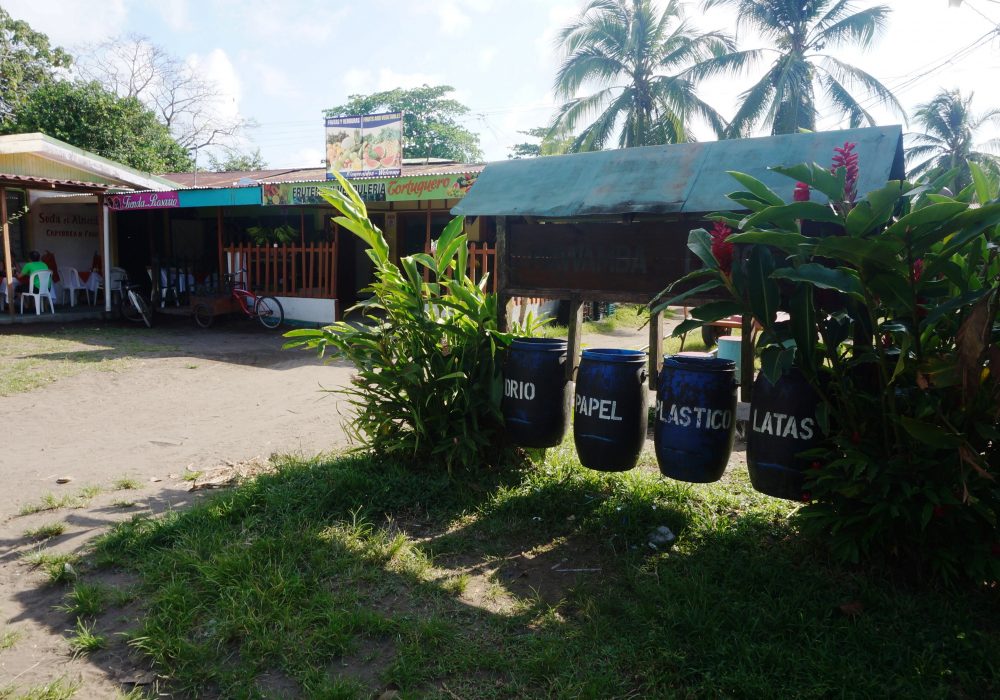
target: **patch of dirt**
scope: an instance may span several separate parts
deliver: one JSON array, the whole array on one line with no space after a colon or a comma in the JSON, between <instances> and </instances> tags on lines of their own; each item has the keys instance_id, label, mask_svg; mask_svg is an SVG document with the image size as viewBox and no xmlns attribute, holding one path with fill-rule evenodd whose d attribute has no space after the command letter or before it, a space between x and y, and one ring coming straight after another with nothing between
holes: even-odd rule
<instances>
[{"instance_id":1,"label":"patch of dirt","mask_svg":"<svg viewBox=\"0 0 1000 700\"><path fill-rule=\"evenodd\" d=\"M138 359L122 372L85 371L24 394L0 398L0 414L17 419L0 445L0 480L5 498L0 499L0 630L19 633L15 645L0 652L0 689L11 685L21 691L60 679L80 683L77 698L110 698L138 683L149 690L158 683L146 664L132 654L118 633L135 626L139 611L130 606L107 613L97 620L97 632L108 636L108 647L90 657L72 658L65 633L76 621L56 609L69 589L49 584L44 569L27 567L21 557L33 551L73 554L84 553L89 541L115 523L135 516L186 507L202 498L202 488L222 486L267 468L270 454L313 455L347 446L337 397L323 391L345 384L353 371L342 364L321 365L312 353L281 351L282 337L233 323L207 332L176 323L152 329L135 328L147 341L173 349L161 356ZM18 516L21 507L39 504L45 496L71 498L76 506ZM53 523L63 523L64 533L41 543L26 538L24 531ZM115 482L128 477L139 488L115 490ZM182 477L192 471L202 472L193 485ZM81 495L82 488L100 486L99 494ZM31 331L45 334L46 326Z\"/></svg>"}]
</instances>

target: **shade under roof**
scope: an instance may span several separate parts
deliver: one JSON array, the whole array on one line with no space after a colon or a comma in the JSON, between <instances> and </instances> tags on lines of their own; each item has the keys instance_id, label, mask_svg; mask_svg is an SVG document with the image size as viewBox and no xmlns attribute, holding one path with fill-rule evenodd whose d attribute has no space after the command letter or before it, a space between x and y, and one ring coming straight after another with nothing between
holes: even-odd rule
<instances>
[{"instance_id":1,"label":"shade under roof","mask_svg":"<svg viewBox=\"0 0 1000 700\"><path fill-rule=\"evenodd\" d=\"M767 169L773 166L790 166L804 162L830 164L834 147L856 142L860 168L858 197L884 185L887 180L904 178L904 168L901 126L890 126L673 145L644 147L489 163L465 198L452 209L452 214L498 216L527 216L543 218L570 218L632 214L702 213L732 209L734 204L726 195L742 188L725 171L742 171L764 182L787 201L792 201L793 181Z\"/></svg>"}]
</instances>

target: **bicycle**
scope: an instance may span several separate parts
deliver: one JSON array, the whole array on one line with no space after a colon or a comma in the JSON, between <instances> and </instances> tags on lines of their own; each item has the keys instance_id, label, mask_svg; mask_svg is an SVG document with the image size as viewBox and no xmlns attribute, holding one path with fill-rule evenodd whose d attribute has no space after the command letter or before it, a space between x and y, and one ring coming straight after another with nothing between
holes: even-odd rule
<instances>
[{"instance_id":1,"label":"bicycle","mask_svg":"<svg viewBox=\"0 0 1000 700\"><path fill-rule=\"evenodd\" d=\"M274 296L258 296L245 288L244 282L246 271L241 275L225 275L227 282L231 287L230 299L235 301L240 311L248 318L257 320L266 328L272 330L277 328L284 322L284 311L279 301ZM193 316L197 325L202 328L209 328L214 321L215 313L210 304L200 303L193 308Z\"/></svg>"},{"instance_id":2,"label":"bicycle","mask_svg":"<svg viewBox=\"0 0 1000 700\"><path fill-rule=\"evenodd\" d=\"M120 292L120 313L126 319L133 322L144 322L150 329L153 324L153 308L142 294L140 286L129 284L127 278L122 278Z\"/></svg>"}]
</instances>

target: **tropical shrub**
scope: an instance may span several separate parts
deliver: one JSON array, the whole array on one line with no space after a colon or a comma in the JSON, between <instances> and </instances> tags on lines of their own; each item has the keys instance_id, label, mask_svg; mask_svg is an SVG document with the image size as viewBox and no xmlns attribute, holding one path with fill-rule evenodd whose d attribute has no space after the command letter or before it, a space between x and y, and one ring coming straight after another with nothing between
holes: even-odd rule
<instances>
[{"instance_id":1,"label":"tropical shrub","mask_svg":"<svg viewBox=\"0 0 1000 700\"><path fill-rule=\"evenodd\" d=\"M808 454L811 463L799 518L803 530L827 541L834 555L844 560L879 559L948 580L1000 581L1000 486L996 480L1000 465L1000 359L998 226L1000 206L983 173L973 164L975 183L951 198L895 180L857 200L858 161L852 143L838 149L832 169L810 164L773 169L797 181L789 204L758 180L741 173L730 173L744 189L729 196L750 215L716 214L713 231L692 230L688 244L706 266L684 279L703 282L659 305L664 306L710 290L727 290L726 300L699 306L677 332L682 333L732 313L751 313L763 328L756 346L763 372L773 380L794 366L801 369L821 398L818 418L825 435L824 445ZM973 196L986 204L973 208L969 203ZM817 191L830 202L811 201Z\"/></svg>"},{"instance_id":2,"label":"tropical shrub","mask_svg":"<svg viewBox=\"0 0 1000 700\"><path fill-rule=\"evenodd\" d=\"M373 295L353 308L361 311L361 322L338 322L325 328L290 331L288 347L313 348L322 356L332 348L355 365L357 373L350 386L342 390L353 408L353 422L347 427L361 446L379 453L404 457L416 464L448 468L488 464L496 459L502 427L500 353L516 333L531 330L515 327L512 333L499 332L496 296L485 291L486 277L476 283L468 275L468 247L461 216L449 222L431 254L422 253L402 258L398 267L390 258L389 247L381 231L370 222L363 202L346 180L338 177L343 192L328 188L322 196L342 214L333 220L359 237L368 247L367 253L374 264L374 282L364 290Z\"/></svg>"}]
</instances>

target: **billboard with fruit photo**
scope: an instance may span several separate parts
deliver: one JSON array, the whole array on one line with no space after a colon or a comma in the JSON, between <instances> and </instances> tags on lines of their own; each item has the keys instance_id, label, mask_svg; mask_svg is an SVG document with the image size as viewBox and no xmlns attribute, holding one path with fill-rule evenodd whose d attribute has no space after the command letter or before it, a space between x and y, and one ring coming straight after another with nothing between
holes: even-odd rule
<instances>
[{"instance_id":1,"label":"billboard with fruit photo","mask_svg":"<svg viewBox=\"0 0 1000 700\"><path fill-rule=\"evenodd\" d=\"M339 172L347 178L379 177L397 177L401 174L403 117L402 112L326 118L326 134L327 179L334 179L333 172Z\"/></svg>"}]
</instances>

